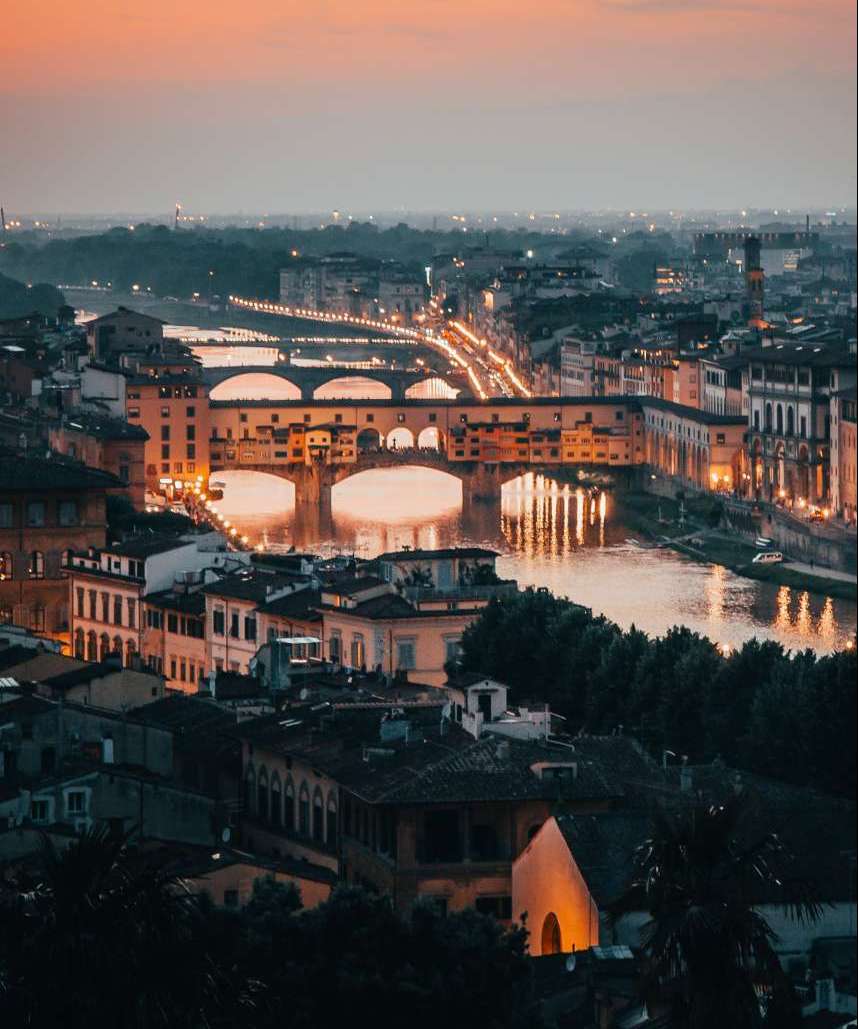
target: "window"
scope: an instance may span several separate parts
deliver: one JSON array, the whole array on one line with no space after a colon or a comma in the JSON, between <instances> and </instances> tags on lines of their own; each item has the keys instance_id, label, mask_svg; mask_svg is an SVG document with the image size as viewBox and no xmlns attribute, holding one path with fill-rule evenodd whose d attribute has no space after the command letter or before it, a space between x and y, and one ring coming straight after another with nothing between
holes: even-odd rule
<instances>
[{"instance_id":1,"label":"window","mask_svg":"<svg viewBox=\"0 0 858 1029\"><path fill-rule=\"evenodd\" d=\"M170 409L169 406L161 406L160 411L161 417L169 417L170 413Z\"/></svg>"},{"instance_id":2,"label":"window","mask_svg":"<svg viewBox=\"0 0 858 1029\"><path fill-rule=\"evenodd\" d=\"M257 624L254 616L246 616L244 620L244 639L250 641L255 641L257 637Z\"/></svg>"},{"instance_id":3,"label":"window","mask_svg":"<svg viewBox=\"0 0 858 1029\"><path fill-rule=\"evenodd\" d=\"M231 616L230 625L230 637L235 638L239 638L239 616L237 612L233 612Z\"/></svg>"},{"instance_id":4,"label":"window","mask_svg":"<svg viewBox=\"0 0 858 1029\"><path fill-rule=\"evenodd\" d=\"M39 632L44 632L46 628L46 610L44 604L37 603L30 609L30 627L32 631Z\"/></svg>"},{"instance_id":5,"label":"window","mask_svg":"<svg viewBox=\"0 0 858 1029\"><path fill-rule=\"evenodd\" d=\"M70 791L66 796L66 810L69 815L79 815L85 813L85 804L86 796L84 791L75 790L77 791Z\"/></svg>"},{"instance_id":6,"label":"window","mask_svg":"<svg viewBox=\"0 0 858 1029\"><path fill-rule=\"evenodd\" d=\"M170 441L170 425L162 425L160 428L160 437L162 441Z\"/></svg>"},{"instance_id":7,"label":"window","mask_svg":"<svg viewBox=\"0 0 858 1029\"><path fill-rule=\"evenodd\" d=\"M333 847L336 843L337 838L338 824L337 804L333 792L328 796L326 824L326 840L329 846Z\"/></svg>"},{"instance_id":8,"label":"window","mask_svg":"<svg viewBox=\"0 0 858 1029\"><path fill-rule=\"evenodd\" d=\"M43 799L33 799L30 805L30 816L32 821L37 823L48 822L49 810L48 801Z\"/></svg>"},{"instance_id":9,"label":"window","mask_svg":"<svg viewBox=\"0 0 858 1029\"><path fill-rule=\"evenodd\" d=\"M298 815L298 830L301 835L308 836L310 829L310 811L309 792L306 783L302 783L299 796Z\"/></svg>"},{"instance_id":10,"label":"window","mask_svg":"<svg viewBox=\"0 0 858 1029\"><path fill-rule=\"evenodd\" d=\"M186 456L188 459L195 460L195 444L189 443L186 447ZM188 471L192 470L190 465Z\"/></svg>"},{"instance_id":11,"label":"window","mask_svg":"<svg viewBox=\"0 0 858 1029\"><path fill-rule=\"evenodd\" d=\"M40 579L44 578L45 574L44 553L40 551L37 550L30 552L28 564L28 574L30 578L36 579Z\"/></svg>"},{"instance_id":12,"label":"window","mask_svg":"<svg viewBox=\"0 0 858 1029\"><path fill-rule=\"evenodd\" d=\"M13 563L12 554L9 552L0 552L0 581L10 579L13 577Z\"/></svg>"},{"instance_id":13,"label":"window","mask_svg":"<svg viewBox=\"0 0 858 1029\"><path fill-rule=\"evenodd\" d=\"M445 652L445 662L457 662L461 654L461 643L459 638L447 638L444 640Z\"/></svg>"},{"instance_id":14,"label":"window","mask_svg":"<svg viewBox=\"0 0 858 1029\"><path fill-rule=\"evenodd\" d=\"M114 595L113 600L113 624L118 625L122 625L122 619L123 599L121 595Z\"/></svg>"},{"instance_id":15,"label":"window","mask_svg":"<svg viewBox=\"0 0 858 1029\"><path fill-rule=\"evenodd\" d=\"M139 407L129 407L127 411L128 418L138 418L140 415L140 411Z\"/></svg>"},{"instance_id":16,"label":"window","mask_svg":"<svg viewBox=\"0 0 858 1029\"><path fill-rule=\"evenodd\" d=\"M365 663L365 647L363 635L355 634L352 639L351 646L351 659L350 664L352 668L357 669L364 667Z\"/></svg>"},{"instance_id":17,"label":"window","mask_svg":"<svg viewBox=\"0 0 858 1029\"><path fill-rule=\"evenodd\" d=\"M190 405L186 407L186 416L189 418L195 418L195 405Z\"/></svg>"},{"instance_id":18,"label":"window","mask_svg":"<svg viewBox=\"0 0 858 1029\"><path fill-rule=\"evenodd\" d=\"M27 525L30 526L40 527L45 525L45 504L41 501L32 501L27 503Z\"/></svg>"},{"instance_id":19,"label":"window","mask_svg":"<svg viewBox=\"0 0 858 1029\"><path fill-rule=\"evenodd\" d=\"M213 633L219 636L223 636L225 632L225 614L223 609L214 609L213 614Z\"/></svg>"},{"instance_id":20,"label":"window","mask_svg":"<svg viewBox=\"0 0 858 1029\"><path fill-rule=\"evenodd\" d=\"M196 437L196 427L190 424L186 426L186 439L189 441L194 441Z\"/></svg>"},{"instance_id":21,"label":"window","mask_svg":"<svg viewBox=\"0 0 858 1029\"><path fill-rule=\"evenodd\" d=\"M13 506L9 503L0 503L0 528L11 528L13 524Z\"/></svg>"},{"instance_id":22,"label":"window","mask_svg":"<svg viewBox=\"0 0 858 1029\"><path fill-rule=\"evenodd\" d=\"M416 641L414 638L396 640L397 658L396 668L400 670L413 670L416 666Z\"/></svg>"},{"instance_id":23,"label":"window","mask_svg":"<svg viewBox=\"0 0 858 1029\"><path fill-rule=\"evenodd\" d=\"M323 842L324 834L324 818L323 803L321 791L317 788L314 794L313 803L313 820L312 833L313 839L317 842Z\"/></svg>"},{"instance_id":24,"label":"window","mask_svg":"<svg viewBox=\"0 0 858 1029\"><path fill-rule=\"evenodd\" d=\"M248 421L248 417L247 413L240 413L239 419L240 418L240 423L245 423Z\"/></svg>"},{"instance_id":25,"label":"window","mask_svg":"<svg viewBox=\"0 0 858 1029\"><path fill-rule=\"evenodd\" d=\"M162 461L168 461L170 457L170 448L169 444L163 444L161 447L161 455ZM166 470L169 471L169 467L167 466Z\"/></svg>"},{"instance_id":26,"label":"window","mask_svg":"<svg viewBox=\"0 0 858 1029\"><path fill-rule=\"evenodd\" d=\"M284 793L283 824L287 830L294 831L295 825L295 803L294 788L291 780L287 780Z\"/></svg>"},{"instance_id":27,"label":"window","mask_svg":"<svg viewBox=\"0 0 858 1029\"><path fill-rule=\"evenodd\" d=\"M337 633L333 633L329 639L329 658L331 662L337 664L341 662L341 636Z\"/></svg>"},{"instance_id":28,"label":"window","mask_svg":"<svg viewBox=\"0 0 858 1029\"><path fill-rule=\"evenodd\" d=\"M176 613L168 612L167 617L167 631L173 634L178 634L178 617Z\"/></svg>"},{"instance_id":29,"label":"window","mask_svg":"<svg viewBox=\"0 0 858 1029\"><path fill-rule=\"evenodd\" d=\"M128 627L132 628L136 628L136 600L132 598L127 598L128 622Z\"/></svg>"}]
</instances>

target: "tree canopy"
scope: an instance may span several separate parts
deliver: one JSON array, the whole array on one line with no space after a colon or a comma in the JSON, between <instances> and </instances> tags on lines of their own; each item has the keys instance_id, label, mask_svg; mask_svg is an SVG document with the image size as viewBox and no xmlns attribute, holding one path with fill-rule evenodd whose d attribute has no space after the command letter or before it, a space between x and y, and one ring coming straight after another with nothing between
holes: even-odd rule
<instances>
[{"instance_id":1,"label":"tree canopy","mask_svg":"<svg viewBox=\"0 0 858 1029\"><path fill-rule=\"evenodd\" d=\"M578 605L544 591L530 590L493 600L463 635L460 670L487 674L511 686L511 700L537 697L568 720L572 732L609 733L621 725L659 756L664 748L695 761L710 761L718 757L742 769L839 794L851 795L855 783L856 657L854 649L820 657L811 650L790 654L778 643L753 639L725 656L710 639L678 626L656 639L633 627L628 631Z\"/></svg>"}]
</instances>

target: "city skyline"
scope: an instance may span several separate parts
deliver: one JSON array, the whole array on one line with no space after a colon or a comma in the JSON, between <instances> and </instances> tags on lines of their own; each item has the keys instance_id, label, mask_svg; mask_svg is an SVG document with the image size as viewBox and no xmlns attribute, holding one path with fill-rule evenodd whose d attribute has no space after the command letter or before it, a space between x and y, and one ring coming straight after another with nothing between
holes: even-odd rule
<instances>
[{"instance_id":1,"label":"city skyline","mask_svg":"<svg viewBox=\"0 0 858 1029\"><path fill-rule=\"evenodd\" d=\"M121 3L96 13L48 1L10 11L0 121L5 147L3 201L8 211L167 211L179 199L195 210L216 214L239 211L389 210L670 208L837 207L855 202L855 9L842 0L781 4L769 2L675 4L669 0L587 0L574 6L546 3L536 11L496 0L469 4L464 10L439 0L412 12L382 1L352 9L336 0L307 9L256 1L235 25L235 11L220 3L176 12L159 0L140 10Z\"/></svg>"}]
</instances>

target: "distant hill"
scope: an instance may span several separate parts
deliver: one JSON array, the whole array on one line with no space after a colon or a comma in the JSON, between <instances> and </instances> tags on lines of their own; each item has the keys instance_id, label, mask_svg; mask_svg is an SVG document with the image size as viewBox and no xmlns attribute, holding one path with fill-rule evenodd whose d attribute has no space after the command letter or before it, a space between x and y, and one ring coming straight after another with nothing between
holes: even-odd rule
<instances>
[{"instance_id":1,"label":"distant hill","mask_svg":"<svg viewBox=\"0 0 858 1029\"><path fill-rule=\"evenodd\" d=\"M58 310L65 302L62 292L53 286L44 283L31 286L0 274L0 319L19 317L38 312L50 318L56 318Z\"/></svg>"}]
</instances>

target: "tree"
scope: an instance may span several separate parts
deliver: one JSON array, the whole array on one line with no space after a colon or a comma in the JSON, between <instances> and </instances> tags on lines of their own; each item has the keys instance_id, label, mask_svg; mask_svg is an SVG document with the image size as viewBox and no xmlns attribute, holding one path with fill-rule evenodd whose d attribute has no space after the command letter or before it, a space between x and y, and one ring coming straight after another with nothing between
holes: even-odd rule
<instances>
[{"instance_id":1,"label":"tree","mask_svg":"<svg viewBox=\"0 0 858 1029\"><path fill-rule=\"evenodd\" d=\"M610 911L615 920L630 912L646 911L651 918L642 930L643 968L642 991L651 1008L665 1010L674 1029L748 1029L777 1023L774 1015L789 1011L791 990L774 949L774 931L754 906L759 896L780 901L788 914L797 921L816 921L822 912L805 885L789 877L789 856L776 834L755 838L744 823L751 814L746 795L736 795L720 806L695 805L672 814L656 812L653 835L638 850L633 883ZM771 1005L768 1020L761 1008L761 997Z\"/></svg>"},{"instance_id":2,"label":"tree","mask_svg":"<svg viewBox=\"0 0 858 1029\"><path fill-rule=\"evenodd\" d=\"M127 850L126 839L101 828L88 830L60 851L47 836L31 873L3 883L0 904L0 1024L25 1025L38 1029L62 1025L108 1025L136 1029L205 1024L207 1014L221 1010L221 1000L235 995L211 958L197 900L173 877L143 862Z\"/></svg>"}]
</instances>

